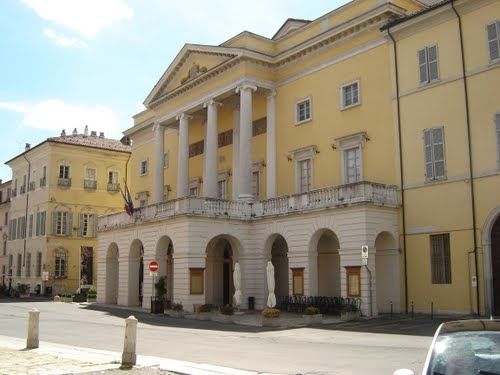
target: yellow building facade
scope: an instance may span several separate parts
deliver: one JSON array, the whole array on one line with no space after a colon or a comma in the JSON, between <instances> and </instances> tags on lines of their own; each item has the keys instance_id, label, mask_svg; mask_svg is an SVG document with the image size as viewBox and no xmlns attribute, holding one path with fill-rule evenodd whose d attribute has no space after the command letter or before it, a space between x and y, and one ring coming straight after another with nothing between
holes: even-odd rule
<instances>
[{"instance_id":1,"label":"yellow building facade","mask_svg":"<svg viewBox=\"0 0 500 375\"><path fill-rule=\"evenodd\" d=\"M469 184L466 123L464 115L464 90L460 75L461 50L451 4L428 5L412 0L377 1L355 0L313 21L288 19L271 39L245 31L218 46L185 45L143 103L147 109L134 117L134 126L123 133L133 142L128 174L136 211L131 217L124 213L102 216L99 221L99 298L100 302L147 306L152 287L146 264L155 258L160 264L160 274L167 277L168 300L183 302L187 309L200 302L218 305L233 302L232 274L237 262L242 270L242 306L247 308L247 299L254 296L258 309L267 301L266 262L274 264L277 300L291 295L359 297L363 315L407 310L412 302L416 311L428 311L431 303L441 312L474 312L473 263L486 264L481 238L477 240L477 255L473 251ZM477 78L489 83L484 93L479 81L469 95L469 124L490 120L489 136L471 126L471 144L476 146L474 181L476 189L475 218L478 238L483 234L487 216L492 227L498 215L498 127L493 123L495 82L499 79L497 59L472 62L488 45L484 31L499 5L492 1L457 1L452 4L462 16L467 71L473 71L469 91ZM477 279L481 313L493 307L494 284L487 289L486 277L493 281L494 272L478 269ZM432 129L446 126L446 148L431 144ZM446 166L429 154L431 146L446 153ZM426 177L426 169L444 168L446 176ZM362 250L368 248L369 257L363 261ZM493 162L483 154L488 146ZM439 55L436 79L435 50Z\"/></svg>"},{"instance_id":2,"label":"yellow building facade","mask_svg":"<svg viewBox=\"0 0 500 375\"><path fill-rule=\"evenodd\" d=\"M34 147L27 144L24 152L7 162L12 170L12 195L9 216L8 252L12 260L12 271L10 283L14 289L19 284L27 284L30 288L30 293L52 295L60 293L74 293L81 288L87 288L96 284L97 270L97 216L123 210L123 199L120 192L126 173L126 164L130 155L130 147L116 140L105 138L103 133L98 134L93 130L89 135L86 127L84 134L78 134L75 128L72 134L61 133L61 136L50 138Z\"/></svg>"},{"instance_id":3,"label":"yellow building facade","mask_svg":"<svg viewBox=\"0 0 500 375\"><path fill-rule=\"evenodd\" d=\"M2 182L0 179L0 249L0 283L8 288L9 272L10 268L9 263L9 257L7 253L8 227L8 214L10 206L11 187L11 181Z\"/></svg>"}]
</instances>

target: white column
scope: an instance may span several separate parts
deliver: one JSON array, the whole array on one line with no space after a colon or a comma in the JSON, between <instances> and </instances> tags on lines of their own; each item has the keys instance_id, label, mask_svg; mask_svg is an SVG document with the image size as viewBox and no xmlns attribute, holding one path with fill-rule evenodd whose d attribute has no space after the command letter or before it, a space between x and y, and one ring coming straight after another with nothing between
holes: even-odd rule
<instances>
[{"instance_id":1,"label":"white column","mask_svg":"<svg viewBox=\"0 0 500 375\"><path fill-rule=\"evenodd\" d=\"M189 120L193 117L184 113L183 113L176 118L179 120L179 134L178 149L177 192L177 197L179 198L184 197L188 195L189 161L189 141L188 132Z\"/></svg>"},{"instance_id":2,"label":"white column","mask_svg":"<svg viewBox=\"0 0 500 375\"><path fill-rule=\"evenodd\" d=\"M154 160L153 158L153 189L152 196L153 204L161 202L163 200L164 190L164 167L163 163L164 155L164 138L165 128L161 126L159 122L155 122L153 129L155 133Z\"/></svg>"},{"instance_id":3,"label":"white column","mask_svg":"<svg viewBox=\"0 0 500 375\"><path fill-rule=\"evenodd\" d=\"M252 131L252 92L258 89L254 86L245 84L235 90L240 93L240 154L239 167L238 188L239 192L238 199L251 201L253 199L251 183L252 163L251 153Z\"/></svg>"},{"instance_id":4,"label":"white column","mask_svg":"<svg viewBox=\"0 0 500 375\"><path fill-rule=\"evenodd\" d=\"M218 143L217 124L218 106L222 104L214 101L215 100L211 100L204 104L207 109L207 120L204 150L204 175L203 179L204 195L206 197L217 198L217 155Z\"/></svg>"},{"instance_id":5,"label":"white column","mask_svg":"<svg viewBox=\"0 0 500 375\"><path fill-rule=\"evenodd\" d=\"M239 175L239 157L240 149L239 145L240 139L240 110L238 105L233 111L233 139L232 162L232 199L235 200L238 198L239 191L238 187Z\"/></svg>"},{"instance_id":6,"label":"white column","mask_svg":"<svg viewBox=\"0 0 500 375\"><path fill-rule=\"evenodd\" d=\"M267 199L275 197L277 193L276 182L276 130L275 101L276 92L273 90L267 97L267 116L266 151L267 159L266 163L267 167Z\"/></svg>"}]
</instances>

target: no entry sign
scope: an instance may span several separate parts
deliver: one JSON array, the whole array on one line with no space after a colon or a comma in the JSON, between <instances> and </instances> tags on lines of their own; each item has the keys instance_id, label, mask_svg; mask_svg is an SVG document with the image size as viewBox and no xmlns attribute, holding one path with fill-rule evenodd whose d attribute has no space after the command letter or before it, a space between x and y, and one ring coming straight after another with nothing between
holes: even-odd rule
<instances>
[{"instance_id":1,"label":"no entry sign","mask_svg":"<svg viewBox=\"0 0 500 375\"><path fill-rule=\"evenodd\" d=\"M152 272L157 272L159 267L158 262L154 260L149 263L149 270Z\"/></svg>"}]
</instances>

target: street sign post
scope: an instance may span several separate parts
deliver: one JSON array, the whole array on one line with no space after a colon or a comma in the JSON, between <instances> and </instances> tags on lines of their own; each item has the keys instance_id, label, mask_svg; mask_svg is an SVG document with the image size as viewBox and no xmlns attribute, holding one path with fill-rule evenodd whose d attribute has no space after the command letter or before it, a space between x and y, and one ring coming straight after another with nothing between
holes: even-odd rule
<instances>
[{"instance_id":1,"label":"street sign post","mask_svg":"<svg viewBox=\"0 0 500 375\"><path fill-rule=\"evenodd\" d=\"M152 276L152 298L156 297L155 296L155 276L157 276L157 272L159 267L158 263L156 260L152 260L149 264L150 276Z\"/></svg>"},{"instance_id":2,"label":"street sign post","mask_svg":"<svg viewBox=\"0 0 500 375\"><path fill-rule=\"evenodd\" d=\"M149 263L149 270L152 272L157 272L159 267L158 262L155 260L154 260Z\"/></svg>"}]
</instances>

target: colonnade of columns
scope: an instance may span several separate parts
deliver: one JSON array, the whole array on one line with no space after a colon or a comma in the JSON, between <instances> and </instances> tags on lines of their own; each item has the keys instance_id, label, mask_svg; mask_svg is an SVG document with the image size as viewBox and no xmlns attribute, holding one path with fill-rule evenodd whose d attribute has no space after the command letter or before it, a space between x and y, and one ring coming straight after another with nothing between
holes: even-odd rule
<instances>
[{"instance_id":1,"label":"colonnade of columns","mask_svg":"<svg viewBox=\"0 0 500 375\"><path fill-rule=\"evenodd\" d=\"M249 84L242 84L235 89L240 98L239 105L233 109L233 158L232 167L233 184L232 197L236 199L249 201L253 199L252 190L252 133L253 93L257 90L256 86ZM218 109L222 104L212 99L204 103L203 107L207 109L207 117L204 147L204 170L203 175L204 197L217 198L218 171L217 167L218 133ZM267 96L267 142L266 149L267 157L266 161L267 169L267 198L276 197L276 126L275 91L270 91ZM177 176L177 198L188 196L189 191L189 169L188 165L189 157L189 122L193 117L187 113L182 113L176 117L179 123L178 171ZM155 133L155 142L153 162L153 203L160 203L163 199L164 191L164 174L163 167L165 127L156 121L153 127Z\"/></svg>"}]
</instances>

